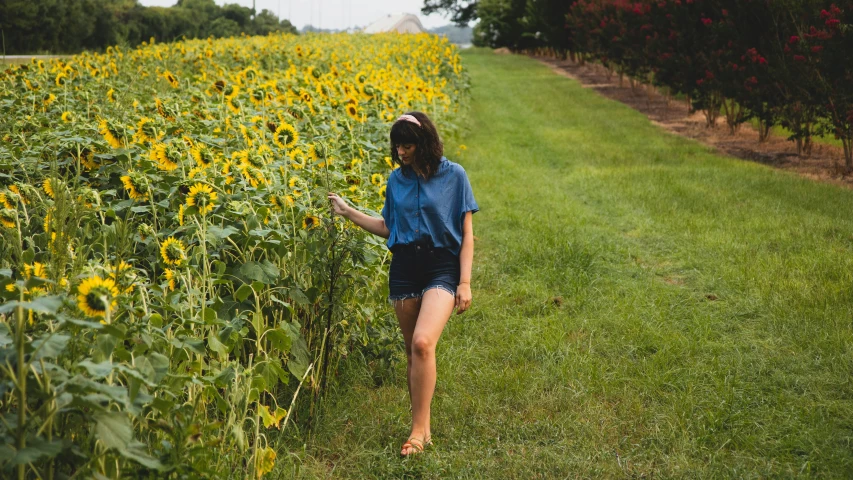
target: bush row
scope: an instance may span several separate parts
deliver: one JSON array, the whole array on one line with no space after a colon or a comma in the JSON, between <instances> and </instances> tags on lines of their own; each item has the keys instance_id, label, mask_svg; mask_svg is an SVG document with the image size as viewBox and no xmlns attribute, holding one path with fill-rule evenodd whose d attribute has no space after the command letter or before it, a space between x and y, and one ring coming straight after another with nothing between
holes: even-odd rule
<instances>
[{"instance_id":1,"label":"bush row","mask_svg":"<svg viewBox=\"0 0 853 480\"><path fill-rule=\"evenodd\" d=\"M478 42L492 46L507 46L518 51L546 49L553 54L572 57L580 61L597 61L622 75L655 85L670 94L686 96L692 107L704 111L709 125L714 125L718 116L723 116L732 133L745 121L757 119L761 140L765 140L772 125L780 125L788 129L801 154L808 155L814 135L834 135L844 146L844 172L853 171L853 68L849 54L853 49L853 0L581 0L555 3L549 0L512 0L481 9ZM554 33L555 19L564 20L562 36ZM548 15L534 14L547 10Z\"/></svg>"}]
</instances>

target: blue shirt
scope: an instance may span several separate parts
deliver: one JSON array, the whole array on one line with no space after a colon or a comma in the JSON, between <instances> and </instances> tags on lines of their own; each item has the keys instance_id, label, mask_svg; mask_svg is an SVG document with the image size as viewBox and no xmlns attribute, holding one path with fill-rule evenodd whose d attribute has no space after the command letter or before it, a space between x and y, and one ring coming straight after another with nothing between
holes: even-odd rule
<instances>
[{"instance_id":1,"label":"blue shirt","mask_svg":"<svg viewBox=\"0 0 853 480\"><path fill-rule=\"evenodd\" d=\"M386 244L389 249L396 245L413 243L417 241L431 241L434 246L447 248L457 255L461 249L465 212L479 212L465 169L460 165L442 157L436 172L428 181L417 175L411 167L404 166L393 171L387 182L385 203L381 213L390 234Z\"/></svg>"}]
</instances>

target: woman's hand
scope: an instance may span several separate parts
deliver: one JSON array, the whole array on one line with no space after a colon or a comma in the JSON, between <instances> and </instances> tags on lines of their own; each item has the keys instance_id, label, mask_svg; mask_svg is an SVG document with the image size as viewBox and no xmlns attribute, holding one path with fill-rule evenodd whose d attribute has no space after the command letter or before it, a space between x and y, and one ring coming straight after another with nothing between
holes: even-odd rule
<instances>
[{"instance_id":1,"label":"woman's hand","mask_svg":"<svg viewBox=\"0 0 853 480\"><path fill-rule=\"evenodd\" d=\"M465 282L458 285L456 292L455 303L456 311L457 315L464 313L471 305L472 297L470 283Z\"/></svg>"},{"instance_id":2,"label":"woman's hand","mask_svg":"<svg viewBox=\"0 0 853 480\"><path fill-rule=\"evenodd\" d=\"M346 217L347 217L350 209L349 205L341 198L336 194L332 192L328 192L328 198L332 204L334 214L340 215Z\"/></svg>"}]
</instances>

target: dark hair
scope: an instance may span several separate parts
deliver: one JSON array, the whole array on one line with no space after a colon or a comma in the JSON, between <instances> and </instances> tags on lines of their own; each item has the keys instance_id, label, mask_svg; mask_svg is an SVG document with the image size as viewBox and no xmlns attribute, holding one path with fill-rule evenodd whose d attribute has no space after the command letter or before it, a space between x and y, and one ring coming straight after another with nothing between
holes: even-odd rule
<instances>
[{"instance_id":1,"label":"dark hair","mask_svg":"<svg viewBox=\"0 0 853 480\"><path fill-rule=\"evenodd\" d=\"M401 166L403 174L408 175L412 169L423 174L428 179L437 172L440 161L443 155L443 145L435 126L426 114L416 111L405 113L413 116L420 122L420 126L406 120L397 120L391 128L390 137L391 157L396 164ZM402 144L412 144L416 145L413 162L408 166L402 164L397 154L396 146Z\"/></svg>"}]
</instances>

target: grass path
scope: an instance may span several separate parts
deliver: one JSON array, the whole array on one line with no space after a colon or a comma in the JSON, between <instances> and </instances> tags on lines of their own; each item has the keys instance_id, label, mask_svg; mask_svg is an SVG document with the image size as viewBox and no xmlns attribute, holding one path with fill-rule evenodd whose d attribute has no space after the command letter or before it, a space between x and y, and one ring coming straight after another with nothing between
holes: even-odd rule
<instances>
[{"instance_id":1,"label":"grass path","mask_svg":"<svg viewBox=\"0 0 853 480\"><path fill-rule=\"evenodd\" d=\"M474 308L461 317L453 317L438 346L439 380L433 407L434 446L419 458L402 460L396 455L409 430L403 363L387 369L350 362L330 395L322 421L303 451L279 459L280 478L587 478L645 476L681 478L817 476L842 479L853 474L853 192L747 162L716 156L703 146L662 132L630 108L600 97L530 59L473 51L464 54L474 85L468 151L459 161L466 167L482 211L475 216Z\"/></svg>"}]
</instances>

